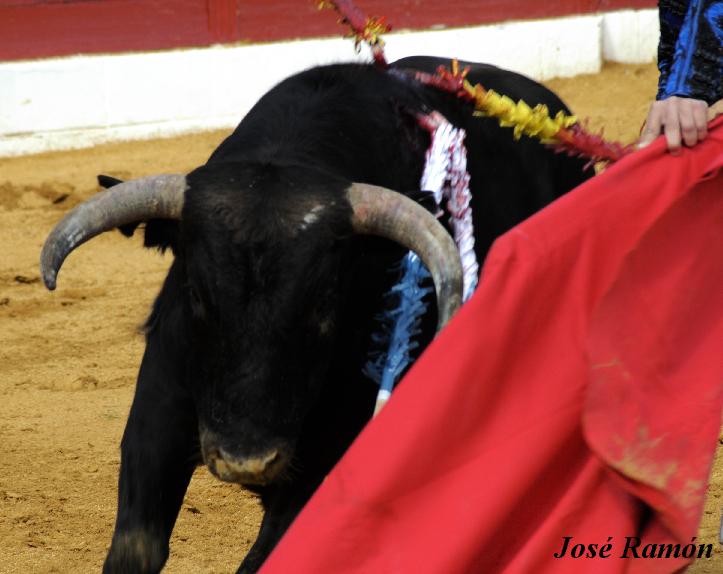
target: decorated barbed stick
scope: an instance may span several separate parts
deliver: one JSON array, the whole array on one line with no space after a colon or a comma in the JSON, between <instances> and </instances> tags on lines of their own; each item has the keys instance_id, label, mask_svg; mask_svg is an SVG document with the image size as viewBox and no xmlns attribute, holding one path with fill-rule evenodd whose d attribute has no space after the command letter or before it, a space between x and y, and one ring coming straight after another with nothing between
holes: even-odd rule
<instances>
[{"instance_id":1,"label":"decorated barbed stick","mask_svg":"<svg viewBox=\"0 0 723 574\"><path fill-rule=\"evenodd\" d=\"M395 304L394 308L376 317L381 322L380 330L372 335L372 342L376 349L372 351L370 359L362 371L379 385L374 411L375 416L380 412L390 397L394 387L403 372L412 361L412 351L420 345L417 339L421 332L421 321L428 307L424 298L434 290L429 285L430 274L418 256L410 251L401 261L400 266L401 275L400 279L385 296L385 300L389 303Z\"/></svg>"},{"instance_id":2,"label":"decorated barbed stick","mask_svg":"<svg viewBox=\"0 0 723 574\"><path fill-rule=\"evenodd\" d=\"M384 17L368 17L349 0L317 0L318 9L335 9L341 17L340 23L348 25L351 29L351 35L355 40L355 46L358 51L360 43L365 42L369 45L376 64L387 69L388 65L384 53L384 42L380 35L391 30Z\"/></svg>"},{"instance_id":3,"label":"decorated barbed stick","mask_svg":"<svg viewBox=\"0 0 723 574\"><path fill-rule=\"evenodd\" d=\"M420 184L420 190L433 195L435 204L440 208L445 200L451 224L462 262L463 270L463 301L468 301L477 286L479 268L474 249L474 236L469 185L470 178L466 168L465 131L452 125L438 111L418 116L419 124L430 132L431 138L430 146L425 155L425 164ZM424 298L433 290L428 286L430 274L416 255L411 252L401 262L401 279L384 298L389 303L396 303L395 307L378 317L381 321L381 329L371 337L375 348L370 355L371 359L363 371L380 385L375 408L375 415L381 410L389 398L395 384L404 370L412 361L412 352L419 344L416 338L419 334L422 317L428 308Z\"/></svg>"},{"instance_id":4,"label":"decorated barbed stick","mask_svg":"<svg viewBox=\"0 0 723 574\"><path fill-rule=\"evenodd\" d=\"M600 161L615 162L634 150L633 146L624 146L617 142L607 142L601 136L588 132L575 116L567 115L560 111L554 117L550 116L547 106L541 104L531 107L521 100L515 103L511 98L483 88L480 84L472 85L466 78L469 71L469 66L460 71L458 60L453 59L450 70L441 65L435 74L414 71L413 76L422 83L453 94L460 98L474 104L475 112L481 115L496 118L502 127L512 127L515 139L519 139L523 134L538 139L559 151L570 155L589 158L591 163Z\"/></svg>"},{"instance_id":5,"label":"decorated barbed stick","mask_svg":"<svg viewBox=\"0 0 723 574\"><path fill-rule=\"evenodd\" d=\"M430 132L431 140L430 146L426 153L424 169L421 182L421 189L434 191L436 205L442 206L444 199L450 216L449 220L462 262L463 272L463 303L470 298L477 286L479 271L479 266L474 249L475 242L471 203L472 197L469 187L470 176L467 170L467 155L464 141L466 137L466 131L454 126L439 112L434 111L428 114L418 116L419 125Z\"/></svg>"}]
</instances>

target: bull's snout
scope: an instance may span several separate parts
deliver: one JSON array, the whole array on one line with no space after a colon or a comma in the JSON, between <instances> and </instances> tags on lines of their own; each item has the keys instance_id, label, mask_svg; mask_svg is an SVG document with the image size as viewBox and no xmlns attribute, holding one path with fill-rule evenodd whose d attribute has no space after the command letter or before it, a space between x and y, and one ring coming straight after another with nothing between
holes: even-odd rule
<instances>
[{"instance_id":1,"label":"bull's snout","mask_svg":"<svg viewBox=\"0 0 723 574\"><path fill-rule=\"evenodd\" d=\"M282 449L271 449L262 454L242 457L236 456L228 452L215 441L209 439L207 434L202 440L202 449L205 462L211 472L221 480L247 485L266 485L274 481L281 473L286 466L289 458Z\"/></svg>"},{"instance_id":2,"label":"bull's snout","mask_svg":"<svg viewBox=\"0 0 723 574\"><path fill-rule=\"evenodd\" d=\"M228 455L221 449L207 453L206 460L207 464L212 473L222 480L229 482L252 485L266 485L279 475L285 464L283 457L278 450L273 450L262 456L252 458L238 459Z\"/></svg>"}]
</instances>

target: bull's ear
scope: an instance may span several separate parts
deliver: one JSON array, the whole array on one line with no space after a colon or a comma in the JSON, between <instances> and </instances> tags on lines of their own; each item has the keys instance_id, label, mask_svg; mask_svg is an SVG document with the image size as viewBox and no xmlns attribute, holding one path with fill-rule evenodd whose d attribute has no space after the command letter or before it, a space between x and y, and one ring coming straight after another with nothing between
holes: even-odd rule
<instances>
[{"instance_id":1,"label":"bull's ear","mask_svg":"<svg viewBox=\"0 0 723 574\"><path fill-rule=\"evenodd\" d=\"M170 247L175 255L176 249L178 233L178 222L173 220L153 219L145 222L144 246L148 248L156 248L163 252ZM101 174L96 177L100 186L107 189L124 181L111 176ZM126 237L132 237L136 229L143 223L143 220L126 224L118 227L119 231Z\"/></svg>"}]
</instances>

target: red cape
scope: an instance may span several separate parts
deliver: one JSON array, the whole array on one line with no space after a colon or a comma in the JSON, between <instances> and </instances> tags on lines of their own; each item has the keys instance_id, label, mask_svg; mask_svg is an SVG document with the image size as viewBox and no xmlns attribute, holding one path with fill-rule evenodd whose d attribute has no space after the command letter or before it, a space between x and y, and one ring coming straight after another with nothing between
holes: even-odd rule
<instances>
[{"instance_id":1,"label":"red cape","mask_svg":"<svg viewBox=\"0 0 723 574\"><path fill-rule=\"evenodd\" d=\"M308 504L263 567L262 574L331 574L346 573L383 574L673 572L691 562L684 557L635 559L631 550L622 559L628 536L641 539L636 551L641 557L646 544L688 544L696 533L721 422L723 311L723 118L713 123L706 141L674 158L666 152L663 137L646 149L636 152L499 238L487 258L477 292L407 374L383 412L365 429ZM553 558L570 535L574 544L599 544L596 558ZM609 558L598 557L601 546L610 543ZM718 544L715 540L695 540L695 544Z\"/></svg>"}]
</instances>

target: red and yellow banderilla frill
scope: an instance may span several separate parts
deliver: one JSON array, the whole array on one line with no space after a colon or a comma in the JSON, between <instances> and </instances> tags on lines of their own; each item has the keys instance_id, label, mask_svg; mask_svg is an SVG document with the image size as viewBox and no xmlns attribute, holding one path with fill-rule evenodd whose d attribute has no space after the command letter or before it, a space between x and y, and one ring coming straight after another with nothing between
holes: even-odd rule
<instances>
[{"instance_id":1,"label":"red and yellow banderilla frill","mask_svg":"<svg viewBox=\"0 0 723 574\"><path fill-rule=\"evenodd\" d=\"M348 25L351 29L350 36L354 38L356 49L363 41L369 45L376 63L386 68L388 65L384 53L384 43L381 34L391 31L391 27L385 21L385 17L368 17L349 0L318 0L317 5L319 9L335 9L341 16L340 23Z\"/></svg>"},{"instance_id":2,"label":"red and yellow banderilla frill","mask_svg":"<svg viewBox=\"0 0 723 574\"><path fill-rule=\"evenodd\" d=\"M516 103L511 98L486 89L479 84L472 85L466 78L470 67L460 70L458 61L454 59L449 70L441 65L434 75L421 72L415 73L415 77L421 82L456 95L459 98L474 104L476 113L497 119L502 127L513 127L515 140L524 135L536 138L564 152L574 155L588 157L592 162L603 161L616 161L631 151L631 147L622 145L616 142L607 142L600 136L592 134L586 131L575 116L560 111L552 118L546 105L541 104L531 107L522 100Z\"/></svg>"}]
</instances>

